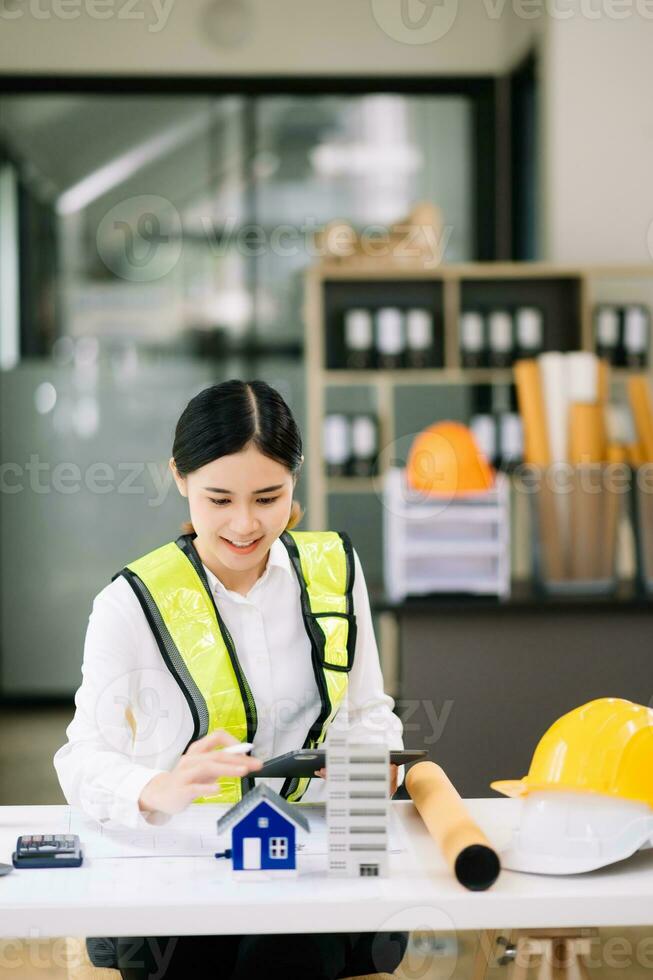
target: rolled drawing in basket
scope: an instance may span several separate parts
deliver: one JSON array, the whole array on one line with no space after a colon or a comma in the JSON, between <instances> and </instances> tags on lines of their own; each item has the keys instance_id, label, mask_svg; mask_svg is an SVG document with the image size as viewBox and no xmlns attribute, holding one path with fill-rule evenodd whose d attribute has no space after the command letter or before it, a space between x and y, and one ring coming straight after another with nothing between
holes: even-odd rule
<instances>
[{"instance_id":1,"label":"rolled drawing in basket","mask_svg":"<svg viewBox=\"0 0 653 980\"><path fill-rule=\"evenodd\" d=\"M636 375L628 379L628 395L637 434L637 440L643 455L642 462L653 462L653 409L651 403L651 393L648 378L644 375Z\"/></svg>"},{"instance_id":2,"label":"rolled drawing in basket","mask_svg":"<svg viewBox=\"0 0 653 980\"><path fill-rule=\"evenodd\" d=\"M603 403L571 403L570 408L569 441L569 461L574 467L571 501L571 576L573 580L588 581L602 577L601 555L604 550L601 543L605 530L602 519L606 496L601 485L602 477L600 464L606 462L607 450Z\"/></svg>"},{"instance_id":3,"label":"rolled drawing in basket","mask_svg":"<svg viewBox=\"0 0 653 980\"><path fill-rule=\"evenodd\" d=\"M556 351L549 351L539 355L537 361L548 442L550 465L556 468L547 474L546 486L541 487L540 495L546 494L547 499L540 499L540 508L543 524L546 517L545 532L548 536L551 526L556 530L550 544L542 543L543 552L561 576L568 574L569 564L564 545L569 542L569 495L558 491L557 474L568 460L568 420L569 404L567 388L567 369L566 354ZM555 547L558 553L552 554Z\"/></svg>"},{"instance_id":4,"label":"rolled drawing in basket","mask_svg":"<svg viewBox=\"0 0 653 980\"><path fill-rule=\"evenodd\" d=\"M604 497L602 517L604 532L599 542L598 573L601 578L608 579L614 574L618 530L621 513L622 498L616 491L611 480L604 490ZM626 476L626 452L624 446L612 440L610 430L610 393L611 385L609 360L601 359L598 363L598 400L602 408L606 443L605 448L605 459L609 466L609 471L612 475L617 467Z\"/></svg>"},{"instance_id":5,"label":"rolled drawing in basket","mask_svg":"<svg viewBox=\"0 0 653 980\"><path fill-rule=\"evenodd\" d=\"M528 359L516 362L514 370L519 410L524 424L525 463L540 469L540 486L537 499L537 519L540 527L536 529L548 580L559 581L565 577L565 569L562 530L560 526L560 516L556 507L555 489L546 480L546 470L551 462L551 456L540 371L537 361Z\"/></svg>"},{"instance_id":6,"label":"rolled drawing in basket","mask_svg":"<svg viewBox=\"0 0 653 980\"><path fill-rule=\"evenodd\" d=\"M486 890L495 882L500 872L500 863L496 852L485 836L471 818L461 798L442 769L434 763L426 761L415 764L409 769L405 781L407 789L431 837L435 840L449 867L463 886L471 890Z\"/></svg>"}]
</instances>

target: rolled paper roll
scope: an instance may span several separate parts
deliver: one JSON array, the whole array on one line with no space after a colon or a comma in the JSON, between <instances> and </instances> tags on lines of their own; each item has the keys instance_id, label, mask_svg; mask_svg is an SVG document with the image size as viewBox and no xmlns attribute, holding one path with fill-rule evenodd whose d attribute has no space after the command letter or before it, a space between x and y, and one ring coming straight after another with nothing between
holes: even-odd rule
<instances>
[{"instance_id":1,"label":"rolled paper roll","mask_svg":"<svg viewBox=\"0 0 653 980\"><path fill-rule=\"evenodd\" d=\"M614 403L605 405L606 432L608 444L618 444L624 446L636 441L636 437L633 420L631 414L630 409L627 405Z\"/></svg>"},{"instance_id":2,"label":"rolled paper roll","mask_svg":"<svg viewBox=\"0 0 653 980\"><path fill-rule=\"evenodd\" d=\"M609 443L607 447L607 461L612 464L622 464L626 463L628 458L626 446L620 443Z\"/></svg>"},{"instance_id":3,"label":"rolled paper roll","mask_svg":"<svg viewBox=\"0 0 653 980\"><path fill-rule=\"evenodd\" d=\"M574 403L570 405L569 422L569 463L574 464L600 463L606 460L606 436L603 404L596 403Z\"/></svg>"},{"instance_id":4,"label":"rolled paper roll","mask_svg":"<svg viewBox=\"0 0 653 980\"><path fill-rule=\"evenodd\" d=\"M616 502L611 496L608 504L608 491L603 487L602 468L596 464L604 463L607 457L607 439L605 421L605 407L603 403L596 402L591 404L575 403L570 406L569 460L575 467L573 475L570 522L572 536L570 554L572 579L579 581L588 581L610 576L606 570L606 561L603 556L613 554L613 549L607 545L606 534L611 533L611 520L608 516L608 512Z\"/></svg>"},{"instance_id":5,"label":"rolled paper roll","mask_svg":"<svg viewBox=\"0 0 653 980\"><path fill-rule=\"evenodd\" d=\"M610 391L610 365L607 359L601 359L598 363L598 401L604 404L609 403Z\"/></svg>"},{"instance_id":6,"label":"rolled paper roll","mask_svg":"<svg viewBox=\"0 0 653 980\"><path fill-rule=\"evenodd\" d=\"M529 359L516 361L514 368L519 410L524 423L525 463L541 466L548 466L551 460L541 382L537 361Z\"/></svg>"},{"instance_id":7,"label":"rolled paper roll","mask_svg":"<svg viewBox=\"0 0 653 980\"><path fill-rule=\"evenodd\" d=\"M568 496L558 491L555 473L560 470L560 465L541 472L540 485L535 499L537 507L536 531L542 558L544 579L554 583L564 580L568 577L568 565L567 554L568 548L569 502Z\"/></svg>"},{"instance_id":8,"label":"rolled paper roll","mask_svg":"<svg viewBox=\"0 0 653 980\"><path fill-rule=\"evenodd\" d=\"M598 398L599 383L598 376L598 359L594 353L583 351L574 351L566 354L567 372L567 387L569 402L596 402Z\"/></svg>"},{"instance_id":9,"label":"rolled paper roll","mask_svg":"<svg viewBox=\"0 0 653 980\"><path fill-rule=\"evenodd\" d=\"M639 443L635 442L636 443L630 443L625 446L628 463L634 468L636 468L644 464L644 453Z\"/></svg>"},{"instance_id":10,"label":"rolled paper roll","mask_svg":"<svg viewBox=\"0 0 653 980\"><path fill-rule=\"evenodd\" d=\"M572 474L571 491L569 503L570 511L570 530L571 534L569 558L571 580L587 582L601 577L600 561L599 556L604 549L601 542L606 530L600 520L603 496L596 484L597 478L600 478L600 467L587 464L574 467Z\"/></svg>"},{"instance_id":11,"label":"rolled paper roll","mask_svg":"<svg viewBox=\"0 0 653 980\"><path fill-rule=\"evenodd\" d=\"M644 375L634 375L628 379L628 394L637 435L637 440L643 452L645 462L653 462L653 409L651 403L651 395L648 377Z\"/></svg>"},{"instance_id":12,"label":"rolled paper roll","mask_svg":"<svg viewBox=\"0 0 653 980\"><path fill-rule=\"evenodd\" d=\"M442 769L432 762L426 761L415 764L409 769L405 779L407 789L431 837L435 840L447 863L460 883L468 889L477 891L489 888L496 880L500 871L499 857L485 836L471 818L461 798Z\"/></svg>"},{"instance_id":13,"label":"rolled paper roll","mask_svg":"<svg viewBox=\"0 0 653 980\"><path fill-rule=\"evenodd\" d=\"M601 576L607 579L616 576L616 561L618 542L619 525L623 508L623 494L619 493L611 480L605 483L602 494L601 503L600 524L603 532L599 540L599 563ZM623 478L630 478L631 474L627 464L625 446L617 444L607 446L607 454L608 462L612 464L612 475L616 476L618 471Z\"/></svg>"},{"instance_id":14,"label":"rolled paper roll","mask_svg":"<svg viewBox=\"0 0 653 980\"><path fill-rule=\"evenodd\" d=\"M568 423L568 405L566 379L566 362L564 354L557 352L546 352L537 358L540 376L551 458L551 463L562 463L567 461Z\"/></svg>"}]
</instances>

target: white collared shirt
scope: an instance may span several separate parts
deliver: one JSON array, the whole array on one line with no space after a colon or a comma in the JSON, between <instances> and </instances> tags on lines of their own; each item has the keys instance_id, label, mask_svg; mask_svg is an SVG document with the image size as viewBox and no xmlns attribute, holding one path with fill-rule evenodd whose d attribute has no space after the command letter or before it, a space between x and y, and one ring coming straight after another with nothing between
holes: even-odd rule
<instances>
[{"instance_id":1,"label":"white collared shirt","mask_svg":"<svg viewBox=\"0 0 653 980\"><path fill-rule=\"evenodd\" d=\"M82 683L75 696L76 713L66 732L69 741L54 755L54 764L66 799L100 821L113 820L134 828L167 821L162 813L144 815L137 804L143 788L156 774L173 769L193 736L193 719L181 689L167 668L137 598L127 581L121 575L95 597L87 631L82 669ZM271 545L267 566L246 596L227 589L204 565L217 606L234 641L235 650L254 697L258 719L252 754L264 760L302 747L309 730L320 712L321 704L311 660L311 648L301 615L300 588L284 544L278 539ZM354 663L349 675L348 709L350 730L356 741L385 743L391 748L403 748L401 720L393 713L394 700L385 694L365 581L356 551L353 602L358 627ZM313 802L325 799L325 781L314 777L302 799ZM266 779L271 788L280 791L283 779Z\"/></svg>"}]
</instances>

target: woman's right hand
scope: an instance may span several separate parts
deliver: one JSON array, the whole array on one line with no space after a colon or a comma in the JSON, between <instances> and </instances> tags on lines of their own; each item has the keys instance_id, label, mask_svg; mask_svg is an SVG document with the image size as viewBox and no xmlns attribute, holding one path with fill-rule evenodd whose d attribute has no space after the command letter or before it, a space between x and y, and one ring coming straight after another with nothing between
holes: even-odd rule
<instances>
[{"instance_id":1,"label":"woman's right hand","mask_svg":"<svg viewBox=\"0 0 653 980\"><path fill-rule=\"evenodd\" d=\"M182 811L197 797L215 795L217 791L216 780L221 777L243 777L261 768L261 760L242 754L230 755L216 751L216 747L238 744L238 740L224 730L216 730L191 744L171 771L157 775L144 787L139 798L139 809L143 812L160 811L171 815Z\"/></svg>"}]
</instances>

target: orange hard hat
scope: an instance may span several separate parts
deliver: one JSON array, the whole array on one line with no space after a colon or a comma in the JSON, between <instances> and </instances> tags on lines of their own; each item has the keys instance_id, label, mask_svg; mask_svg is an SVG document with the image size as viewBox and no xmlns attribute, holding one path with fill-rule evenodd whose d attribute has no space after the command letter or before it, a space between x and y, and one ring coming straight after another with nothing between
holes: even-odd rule
<instances>
[{"instance_id":1,"label":"orange hard hat","mask_svg":"<svg viewBox=\"0 0 653 980\"><path fill-rule=\"evenodd\" d=\"M436 496L442 494L451 495L481 493L492 489L494 482L494 471L480 450L471 430L459 422L446 421L432 425L417 436L412 445L407 462L406 477L409 486L420 492Z\"/></svg>"}]
</instances>

